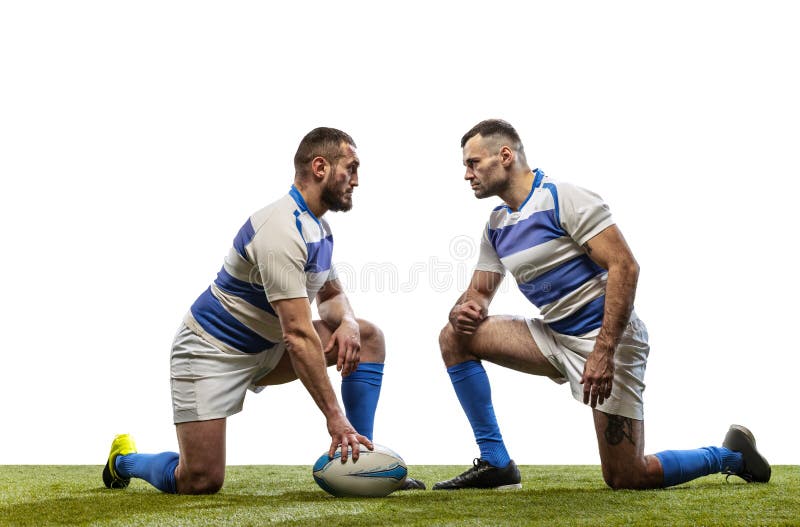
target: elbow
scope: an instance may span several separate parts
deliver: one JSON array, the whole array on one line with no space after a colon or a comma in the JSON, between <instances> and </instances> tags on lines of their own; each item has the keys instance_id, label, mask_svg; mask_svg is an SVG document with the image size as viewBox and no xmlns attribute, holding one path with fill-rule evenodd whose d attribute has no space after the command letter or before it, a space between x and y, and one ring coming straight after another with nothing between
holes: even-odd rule
<instances>
[{"instance_id":1,"label":"elbow","mask_svg":"<svg viewBox=\"0 0 800 527\"><path fill-rule=\"evenodd\" d=\"M287 352L291 353L301 344L301 340L297 334L292 333L284 332L283 337L283 341L285 348Z\"/></svg>"},{"instance_id":2,"label":"elbow","mask_svg":"<svg viewBox=\"0 0 800 527\"><path fill-rule=\"evenodd\" d=\"M635 281L639 281L638 280L640 269L640 267L637 261L631 256L628 260L625 265L625 271L628 276Z\"/></svg>"},{"instance_id":3,"label":"elbow","mask_svg":"<svg viewBox=\"0 0 800 527\"><path fill-rule=\"evenodd\" d=\"M290 328L283 331L283 340L286 350L291 354L306 348L306 344L310 336L307 331L302 328L299 327L295 328Z\"/></svg>"},{"instance_id":4,"label":"elbow","mask_svg":"<svg viewBox=\"0 0 800 527\"><path fill-rule=\"evenodd\" d=\"M624 282L637 284L638 280L640 269L640 267L638 263L632 255L619 259L609 266L608 270L609 274L616 276L624 281Z\"/></svg>"}]
</instances>

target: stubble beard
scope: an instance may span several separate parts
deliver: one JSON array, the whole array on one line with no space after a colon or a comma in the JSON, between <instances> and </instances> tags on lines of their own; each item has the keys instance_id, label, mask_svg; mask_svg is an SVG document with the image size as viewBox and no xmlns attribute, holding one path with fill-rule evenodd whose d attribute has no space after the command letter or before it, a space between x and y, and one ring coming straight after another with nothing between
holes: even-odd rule
<instances>
[{"instance_id":1,"label":"stubble beard","mask_svg":"<svg viewBox=\"0 0 800 527\"><path fill-rule=\"evenodd\" d=\"M490 184L481 183L480 187L474 191L474 196L478 199L482 199L490 197L497 196L510 187L510 183L505 181L495 181Z\"/></svg>"},{"instance_id":2,"label":"stubble beard","mask_svg":"<svg viewBox=\"0 0 800 527\"><path fill-rule=\"evenodd\" d=\"M499 161L495 161L488 169L478 189L474 191L475 198L482 199L499 195L510 188L510 181L506 179L495 178L492 182L492 176L495 176L502 171Z\"/></svg>"}]
</instances>

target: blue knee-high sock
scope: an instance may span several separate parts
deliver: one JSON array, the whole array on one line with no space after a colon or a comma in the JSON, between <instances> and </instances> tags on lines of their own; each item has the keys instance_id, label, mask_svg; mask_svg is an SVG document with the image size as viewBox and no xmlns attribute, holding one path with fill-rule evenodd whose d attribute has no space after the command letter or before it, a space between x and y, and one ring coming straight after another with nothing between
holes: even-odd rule
<instances>
[{"instance_id":1,"label":"blue knee-high sock","mask_svg":"<svg viewBox=\"0 0 800 527\"><path fill-rule=\"evenodd\" d=\"M384 365L383 363L360 363L355 371L342 379L341 392L347 418L355 428L357 432L372 440L375 413L381 389Z\"/></svg>"},{"instance_id":2,"label":"blue knee-high sock","mask_svg":"<svg viewBox=\"0 0 800 527\"><path fill-rule=\"evenodd\" d=\"M469 361L450 366L447 370L459 401L472 427L480 452L480 457L494 466L503 468L509 464L510 458L503 441L493 408L491 397L491 389L488 377L481 363L477 361Z\"/></svg>"},{"instance_id":3,"label":"blue knee-high sock","mask_svg":"<svg viewBox=\"0 0 800 527\"><path fill-rule=\"evenodd\" d=\"M724 471L739 472L742 468L742 454L723 447L705 447L694 450L673 450L665 451L655 454L661 463L664 477L663 487L667 487L680 484L706 475Z\"/></svg>"},{"instance_id":4,"label":"blue knee-high sock","mask_svg":"<svg viewBox=\"0 0 800 527\"><path fill-rule=\"evenodd\" d=\"M162 492L173 494L177 492L174 472L178 464L179 456L176 452L164 452L159 454L141 454L137 453L117 456L115 460L115 469L119 475L126 478L135 477L145 480Z\"/></svg>"}]
</instances>

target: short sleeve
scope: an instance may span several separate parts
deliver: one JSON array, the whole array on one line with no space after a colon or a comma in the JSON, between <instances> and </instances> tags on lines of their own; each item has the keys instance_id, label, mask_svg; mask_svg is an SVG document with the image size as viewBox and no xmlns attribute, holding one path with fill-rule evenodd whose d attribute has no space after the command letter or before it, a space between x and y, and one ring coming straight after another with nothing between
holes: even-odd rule
<instances>
[{"instance_id":1,"label":"short sleeve","mask_svg":"<svg viewBox=\"0 0 800 527\"><path fill-rule=\"evenodd\" d=\"M256 233L248 249L251 253L266 293L267 299L271 302L279 300L295 298L308 298L307 281L305 266L308 257L307 248L295 225L276 220L265 222Z\"/></svg>"},{"instance_id":2,"label":"short sleeve","mask_svg":"<svg viewBox=\"0 0 800 527\"><path fill-rule=\"evenodd\" d=\"M581 246L608 227L615 223L608 206L598 194L574 185L561 183L557 187L560 222L565 231Z\"/></svg>"},{"instance_id":3,"label":"short sleeve","mask_svg":"<svg viewBox=\"0 0 800 527\"><path fill-rule=\"evenodd\" d=\"M476 270L481 271L487 271L505 275L506 270L498 256L497 253L488 237L488 223L485 229L484 229L480 244L480 249L478 261L476 266Z\"/></svg>"}]
</instances>

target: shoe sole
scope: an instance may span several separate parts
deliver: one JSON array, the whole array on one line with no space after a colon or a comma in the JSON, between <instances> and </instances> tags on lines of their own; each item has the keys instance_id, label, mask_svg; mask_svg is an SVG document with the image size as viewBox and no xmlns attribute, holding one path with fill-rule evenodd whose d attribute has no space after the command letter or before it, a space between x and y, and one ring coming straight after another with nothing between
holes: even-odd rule
<instances>
[{"instance_id":1,"label":"shoe sole","mask_svg":"<svg viewBox=\"0 0 800 527\"><path fill-rule=\"evenodd\" d=\"M490 485L477 485L463 484L460 482L471 479L478 479L485 476L479 472L484 469L486 462L478 463L481 460L475 459L475 466L464 473L452 479L434 484L432 490L459 490L466 489L489 490L517 490L522 488L520 472L513 460L509 460L509 463L503 468L494 467L494 470L505 473L501 476L495 475L490 479L498 480L515 481L514 483L502 484L494 486ZM476 475L471 472L477 469L479 473Z\"/></svg>"},{"instance_id":2,"label":"shoe sole","mask_svg":"<svg viewBox=\"0 0 800 527\"><path fill-rule=\"evenodd\" d=\"M722 445L724 447L742 454L743 460L748 460L744 468L749 474L753 476L753 481L763 483L768 482L771 476L771 467L767 461L756 449L756 441L751 431L745 427L740 425L732 425L727 433Z\"/></svg>"},{"instance_id":3,"label":"shoe sole","mask_svg":"<svg viewBox=\"0 0 800 527\"><path fill-rule=\"evenodd\" d=\"M126 479L116 478L113 477L109 468L109 463L107 462L103 470L102 477L106 488L111 489L122 489L127 488L130 482L130 479L124 480Z\"/></svg>"},{"instance_id":4,"label":"shoe sole","mask_svg":"<svg viewBox=\"0 0 800 527\"><path fill-rule=\"evenodd\" d=\"M432 490L437 491L447 491L470 490L496 490L501 491L514 490L518 490L522 489L522 485L520 482L515 484L511 484L494 487L440 487L434 486Z\"/></svg>"}]
</instances>

